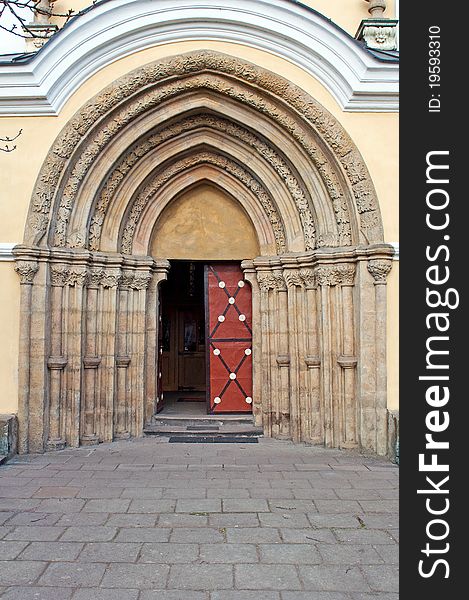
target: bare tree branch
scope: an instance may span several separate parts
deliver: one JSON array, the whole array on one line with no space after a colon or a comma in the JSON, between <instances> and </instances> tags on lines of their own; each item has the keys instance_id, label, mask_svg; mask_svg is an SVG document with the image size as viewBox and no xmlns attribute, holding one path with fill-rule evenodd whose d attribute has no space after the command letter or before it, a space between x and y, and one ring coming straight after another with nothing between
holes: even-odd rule
<instances>
[{"instance_id":1,"label":"bare tree branch","mask_svg":"<svg viewBox=\"0 0 469 600\"><path fill-rule=\"evenodd\" d=\"M16 135L17 136L11 137L11 138L7 136L3 138L4 137L0 137L0 142L7 142L4 146L0 146L0 151L6 152L7 153L11 152L15 150L17 146L15 145L12 147L7 144L14 141L22 134L23 130L21 128Z\"/></svg>"},{"instance_id":2,"label":"bare tree branch","mask_svg":"<svg viewBox=\"0 0 469 600\"><path fill-rule=\"evenodd\" d=\"M32 23L28 23L26 18L20 12L25 9L29 9L32 15L40 15L48 18L53 17L64 19L65 24L71 17L75 15L75 11L71 9L66 12L57 12L50 8L44 8L40 5L42 0L0 0L0 29L19 37L26 38L47 39L51 36L44 32L39 32L29 27ZM1 25L1 17L8 14L13 18L13 24L10 26Z\"/></svg>"}]
</instances>

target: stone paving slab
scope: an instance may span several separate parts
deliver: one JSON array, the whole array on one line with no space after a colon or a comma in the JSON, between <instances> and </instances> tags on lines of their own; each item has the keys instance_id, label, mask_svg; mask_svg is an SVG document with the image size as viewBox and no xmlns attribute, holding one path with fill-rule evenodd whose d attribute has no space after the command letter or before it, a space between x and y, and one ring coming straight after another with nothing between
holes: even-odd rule
<instances>
[{"instance_id":1,"label":"stone paving slab","mask_svg":"<svg viewBox=\"0 0 469 600\"><path fill-rule=\"evenodd\" d=\"M0 600L398 600L398 468L384 459L348 452L264 439L257 445L169 444L164 438L152 438L15 458L0 469Z\"/></svg>"}]
</instances>

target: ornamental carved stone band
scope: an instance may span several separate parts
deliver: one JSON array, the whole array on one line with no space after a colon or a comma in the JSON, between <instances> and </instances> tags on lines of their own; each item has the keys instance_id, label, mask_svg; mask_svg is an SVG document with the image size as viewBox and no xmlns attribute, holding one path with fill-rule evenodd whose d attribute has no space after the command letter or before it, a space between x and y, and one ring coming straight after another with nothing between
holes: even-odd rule
<instances>
[{"instance_id":1,"label":"ornamental carved stone band","mask_svg":"<svg viewBox=\"0 0 469 600\"><path fill-rule=\"evenodd\" d=\"M392 266L392 261L379 259L380 260L373 260L369 261L368 266L368 271L372 276L374 280L375 285L380 285L386 284L386 280L388 275L391 270Z\"/></svg>"},{"instance_id":2,"label":"ornamental carved stone band","mask_svg":"<svg viewBox=\"0 0 469 600\"><path fill-rule=\"evenodd\" d=\"M52 265L50 269L50 275L51 285L57 287L69 286L71 287L76 286L80 287L85 285L92 287L99 285L103 276L103 269L94 269L90 270L71 268L69 266L59 265Z\"/></svg>"},{"instance_id":3,"label":"ornamental carved stone band","mask_svg":"<svg viewBox=\"0 0 469 600\"><path fill-rule=\"evenodd\" d=\"M50 222L56 224L54 245L65 246L68 242L68 229L76 198L86 174L103 150L119 132L142 114L181 94L200 89L209 90L243 104L273 120L306 151L322 178L335 212L338 226L339 245L350 245L350 218L346 200L352 192L363 233L369 242L382 240L382 229L375 191L363 159L347 133L332 115L305 92L277 75L246 61L211 51L197 51L162 60L140 68L114 82L92 99L73 117L55 142L43 166L33 195L28 221L26 241L37 245L47 231ZM61 181L61 199L55 217L50 217L51 208ZM345 188L338 177L338 170L342 169L348 181ZM280 107L284 102L296 111L296 116Z\"/></svg>"},{"instance_id":4,"label":"ornamental carved stone band","mask_svg":"<svg viewBox=\"0 0 469 600\"><path fill-rule=\"evenodd\" d=\"M107 179L98 199L95 210L91 221L88 246L90 250L99 250L102 227L109 205L115 192L126 176L136 163L161 144L186 132L192 132L202 127L213 129L236 138L249 145L250 152L253 148L265 160L271 165L282 179L299 210L303 226L306 243L306 249L314 249L316 244L315 239L316 233L313 219L307 198L299 182L287 164L275 150L272 146L263 141L251 132L227 120L211 115L196 115L184 119L158 132L154 133L144 140L131 147L121 160L117 164L111 174ZM270 211L264 207L270 219Z\"/></svg>"},{"instance_id":5,"label":"ornamental carved stone band","mask_svg":"<svg viewBox=\"0 0 469 600\"><path fill-rule=\"evenodd\" d=\"M276 241L277 251L281 253L286 251L286 244L284 227L277 210L272 201L271 197L258 180L253 177L236 163L223 156L208 152L202 152L176 162L160 173L156 177L137 197L134 202L125 226L120 250L125 254L131 254L134 236L137 225L145 208L163 186L175 176L186 170L202 164L210 164L232 175L242 183L255 194L270 220Z\"/></svg>"},{"instance_id":6,"label":"ornamental carved stone band","mask_svg":"<svg viewBox=\"0 0 469 600\"><path fill-rule=\"evenodd\" d=\"M315 272L318 284L322 286L351 285L354 285L355 267L353 264L340 264L338 265L322 265L316 268Z\"/></svg>"},{"instance_id":7,"label":"ornamental carved stone band","mask_svg":"<svg viewBox=\"0 0 469 600\"><path fill-rule=\"evenodd\" d=\"M39 269L38 262L22 261L18 261L14 268L20 277L20 285L32 285L35 276Z\"/></svg>"}]
</instances>

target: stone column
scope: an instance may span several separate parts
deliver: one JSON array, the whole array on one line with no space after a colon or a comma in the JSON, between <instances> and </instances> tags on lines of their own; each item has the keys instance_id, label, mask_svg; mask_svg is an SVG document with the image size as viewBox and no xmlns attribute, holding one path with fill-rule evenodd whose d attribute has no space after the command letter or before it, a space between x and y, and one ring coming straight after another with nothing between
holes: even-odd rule
<instances>
[{"instance_id":1,"label":"stone column","mask_svg":"<svg viewBox=\"0 0 469 600\"><path fill-rule=\"evenodd\" d=\"M116 376L116 332L118 287L122 274L120 265L121 259L115 256L106 256L104 270L98 296L100 337L98 351L101 357L101 362L99 366L99 401L97 401L98 421L100 422L99 437L101 441L112 441L114 432L114 411Z\"/></svg>"},{"instance_id":2,"label":"stone column","mask_svg":"<svg viewBox=\"0 0 469 600\"><path fill-rule=\"evenodd\" d=\"M51 308L51 330L50 353L48 361L48 367L50 372L49 393L49 417L48 437L46 447L50 450L65 448L65 439L63 434L64 426L64 376L64 370L67 364L67 359L63 354L63 341L62 337L63 329L63 294L67 276L67 267L63 265L52 265L50 270L51 290L50 304Z\"/></svg>"},{"instance_id":3,"label":"stone column","mask_svg":"<svg viewBox=\"0 0 469 600\"><path fill-rule=\"evenodd\" d=\"M318 283L320 287L320 324L322 344L321 350L322 380L323 402L324 428L324 444L329 447L334 447L335 442L334 435L334 415L333 392L333 377L332 350L333 345L331 323L333 318L331 293L330 286L336 284L333 265L322 265L317 267L315 272Z\"/></svg>"},{"instance_id":4,"label":"stone column","mask_svg":"<svg viewBox=\"0 0 469 600\"><path fill-rule=\"evenodd\" d=\"M387 451L387 383L386 370L387 366L386 359L386 333L387 295L386 280L388 275L392 267L392 260L375 259L368 262L368 270L374 279L375 293L375 305L376 319L375 336L376 360L376 452L380 455L385 455Z\"/></svg>"},{"instance_id":5,"label":"stone column","mask_svg":"<svg viewBox=\"0 0 469 600\"><path fill-rule=\"evenodd\" d=\"M288 348L290 359L290 378L289 395L290 405L289 409L290 415L290 434L293 441L298 442L305 439L303 421L307 422L304 415L305 401L304 403L305 392L303 380L304 350L302 330L304 324L302 299L297 295L302 293L303 281L297 268L292 269L284 269L283 274L287 286L288 302L287 314L288 324Z\"/></svg>"},{"instance_id":6,"label":"stone column","mask_svg":"<svg viewBox=\"0 0 469 600\"><path fill-rule=\"evenodd\" d=\"M117 352L116 358L117 380L117 385L114 412L114 438L119 439L126 439L130 437L127 415L128 391L128 370L131 360L129 355L128 340L128 302L130 289L134 276L134 271L124 271L119 287L118 298Z\"/></svg>"},{"instance_id":7,"label":"stone column","mask_svg":"<svg viewBox=\"0 0 469 600\"><path fill-rule=\"evenodd\" d=\"M84 288L87 276L86 266L76 266L68 269L64 294L64 312L66 316L64 331L68 361L66 372L66 415L64 433L67 444L73 447L79 447L80 437L81 405L82 395L82 364L83 360L82 349L82 339L84 328L83 318Z\"/></svg>"},{"instance_id":8,"label":"stone column","mask_svg":"<svg viewBox=\"0 0 469 600\"><path fill-rule=\"evenodd\" d=\"M88 282L86 293L86 318L85 355L83 360L84 376L83 403L80 441L82 445L92 445L98 442L97 428L99 415L98 407L96 405L96 396L98 383L97 376L97 372L101 359L97 354L98 301L98 291L104 274L103 270L94 268L89 271Z\"/></svg>"},{"instance_id":9,"label":"stone column","mask_svg":"<svg viewBox=\"0 0 469 600\"><path fill-rule=\"evenodd\" d=\"M137 271L131 286L134 290L133 294L132 313L132 340L133 344L131 357L132 361L130 366L132 386L131 392L132 400L131 404L132 410L132 415L130 425L130 431L133 436L141 436L143 432L144 418L145 374L145 342L146 338L145 333L147 290L153 275L147 271Z\"/></svg>"},{"instance_id":10,"label":"stone column","mask_svg":"<svg viewBox=\"0 0 469 600\"><path fill-rule=\"evenodd\" d=\"M266 436L273 437L277 432L275 429L274 418L276 406L272 396L274 392L274 386L272 380L273 368L271 356L273 342L270 329L271 309L270 307L271 303L270 292L275 286L275 281L272 274L269 270L261 270L257 272L257 278L260 291L260 309L261 331L262 346L261 347L261 373L260 377L261 391L261 398L264 432Z\"/></svg>"},{"instance_id":11,"label":"stone column","mask_svg":"<svg viewBox=\"0 0 469 600\"><path fill-rule=\"evenodd\" d=\"M22 367L19 371L19 378L18 382L19 392L18 415L18 450L21 455L29 451L29 410L30 388L30 363L31 339L32 289L34 278L39 268L37 261L31 261L19 260L14 267L20 278L21 292L19 358L19 362Z\"/></svg>"},{"instance_id":12,"label":"stone column","mask_svg":"<svg viewBox=\"0 0 469 600\"><path fill-rule=\"evenodd\" d=\"M357 386L359 410L359 437L360 449L365 451L376 452L376 361L375 336L376 321L375 304L375 291L372 279L367 269L367 260L360 260L357 264L356 290L357 300L357 337L356 341L358 350L357 381Z\"/></svg>"},{"instance_id":13,"label":"stone column","mask_svg":"<svg viewBox=\"0 0 469 600\"><path fill-rule=\"evenodd\" d=\"M278 436L281 438L290 438L291 434L290 371L291 359L289 345L288 297L287 286L281 269L273 269L273 275L275 282L275 288L276 314L274 318L271 322L275 319L277 326L277 348L276 362L278 366L278 386L277 390L278 398Z\"/></svg>"},{"instance_id":14,"label":"stone column","mask_svg":"<svg viewBox=\"0 0 469 600\"><path fill-rule=\"evenodd\" d=\"M341 413L340 417L341 425L341 448L353 448L358 446L357 424L358 420L355 384L355 371L357 363L355 352L355 335L353 289L355 274L355 264L345 264L338 267L341 277L342 336L341 345L341 353L338 358L338 363L342 369L341 386Z\"/></svg>"},{"instance_id":15,"label":"stone column","mask_svg":"<svg viewBox=\"0 0 469 600\"><path fill-rule=\"evenodd\" d=\"M159 321L159 284L163 281L167 279L169 264L167 261L159 261L153 271L153 276L150 282L147 294L146 323L145 327L146 335L145 368L145 397L144 420L145 425L150 424L157 409L158 381L159 374L158 365L158 343Z\"/></svg>"},{"instance_id":16,"label":"stone column","mask_svg":"<svg viewBox=\"0 0 469 600\"><path fill-rule=\"evenodd\" d=\"M318 331L317 297L317 284L315 274L313 268L301 268L300 273L305 286L305 324L304 328L305 334L305 363L308 369L307 380L307 400L305 412L308 414L308 437L311 442L317 444L324 444L323 408L321 404L321 383L320 379L321 375L321 364Z\"/></svg>"}]
</instances>

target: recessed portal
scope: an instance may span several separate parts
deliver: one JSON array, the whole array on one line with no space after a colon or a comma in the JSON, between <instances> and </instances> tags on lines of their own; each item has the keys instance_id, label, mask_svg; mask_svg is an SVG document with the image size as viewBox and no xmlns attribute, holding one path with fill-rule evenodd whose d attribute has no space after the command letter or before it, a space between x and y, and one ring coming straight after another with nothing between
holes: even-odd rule
<instances>
[{"instance_id":1,"label":"recessed portal","mask_svg":"<svg viewBox=\"0 0 469 600\"><path fill-rule=\"evenodd\" d=\"M160 367L161 379L160 399L157 411L165 414L248 413L252 411L252 314L250 286L245 283L239 263L209 263L173 260L167 281L161 285Z\"/></svg>"}]
</instances>

